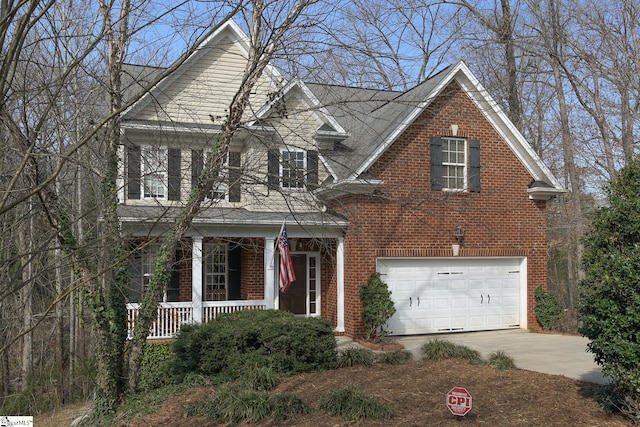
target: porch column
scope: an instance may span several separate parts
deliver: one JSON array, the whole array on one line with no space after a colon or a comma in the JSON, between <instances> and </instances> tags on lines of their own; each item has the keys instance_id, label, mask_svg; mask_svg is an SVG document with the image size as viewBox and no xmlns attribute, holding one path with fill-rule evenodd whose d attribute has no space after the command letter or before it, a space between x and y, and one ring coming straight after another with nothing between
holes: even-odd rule
<instances>
[{"instance_id":1,"label":"porch column","mask_svg":"<svg viewBox=\"0 0 640 427\"><path fill-rule=\"evenodd\" d=\"M202 246L203 240L202 236L193 236L192 259L192 317L194 323L202 323L203 311L202 300Z\"/></svg>"},{"instance_id":2,"label":"porch column","mask_svg":"<svg viewBox=\"0 0 640 427\"><path fill-rule=\"evenodd\" d=\"M344 302L345 298L344 289L344 237L338 238L336 253L336 269L337 291L337 321L336 332L345 332L345 321Z\"/></svg>"},{"instance_id":3,"label":"porch column","mask_svg":"<svg viewBox=\"0 0 640 427\"><path fill-rule=\"evenodd\" d=\"M275 281L275 269L274 250L275 238L266 237L264 244L264 297L267 310L268 309L275 309L275 294L276 290Z\"/></svg>"}]
</instances>

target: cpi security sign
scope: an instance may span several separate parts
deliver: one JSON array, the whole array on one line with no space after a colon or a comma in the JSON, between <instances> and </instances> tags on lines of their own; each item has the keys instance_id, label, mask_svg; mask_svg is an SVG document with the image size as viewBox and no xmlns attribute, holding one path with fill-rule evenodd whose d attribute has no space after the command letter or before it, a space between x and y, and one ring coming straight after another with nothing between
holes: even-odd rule
<instances>
[{"instance_id":1,"label":"cpi security sign","mask_svg":"<svg viewBox=\"0 0 640 427\"><path fill-rule=\"evenodd\" d=\"M453 415L463 416L470 412L472 408L472 397L465 388L455 387L449 391L446 396L446 403L448 408Z\"/></svg>"}]
</instances>

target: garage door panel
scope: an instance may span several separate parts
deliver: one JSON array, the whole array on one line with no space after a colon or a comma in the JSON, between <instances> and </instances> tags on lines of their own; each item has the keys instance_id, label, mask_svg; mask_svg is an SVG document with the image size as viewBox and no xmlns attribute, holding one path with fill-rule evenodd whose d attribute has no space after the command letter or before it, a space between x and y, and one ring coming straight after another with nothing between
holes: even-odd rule
<instances>
[{"instance_id":1,"label":"garage door panel","mask_svg":"<svg viewBox=\"0 0 640 427\"><path fill-rule=\"evenodd\" d=\"M475 330L504 328L518 326L520 315L520 280L519 267L522 259L512 258L502 258L412 259L389 259L379 259L378 268L384 281L389 285L396 308L396 314L388 321L392 334L412 334L438 332L449 330Z\"/></svg>"}]
</instances>

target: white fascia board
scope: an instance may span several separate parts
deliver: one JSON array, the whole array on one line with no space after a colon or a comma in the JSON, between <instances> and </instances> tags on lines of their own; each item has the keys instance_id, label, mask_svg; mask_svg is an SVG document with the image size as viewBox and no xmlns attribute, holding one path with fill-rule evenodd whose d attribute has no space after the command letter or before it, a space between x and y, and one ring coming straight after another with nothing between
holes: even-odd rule
<instances>
[{"instance_id":1,"label":"white fascia board","mask_svg":"<svg viewBox=\"0 0 640 427\"><path fill-rule=\"evenodd\" d=\"M456 78L472 101L483 114L518 158L535 180L545 181L556 189L564 191L563 187L555 176L548 168L526 140L520 132L506 115L502 109L488 93L481 84L470 71L466 65L462 63L460 68L463 78Z\"/></svg>"},{"instance_id":2,"label":"white fascia board","mask_svg":"<svg viewBox=\"0 0 640 427\"><path fill-rule=\"evenodd\" d=\"M336 180L337 176L330 164L324 156L319 151L318 155L322 163L329 173L334 180Z\"/></svg>"}]
</instances>

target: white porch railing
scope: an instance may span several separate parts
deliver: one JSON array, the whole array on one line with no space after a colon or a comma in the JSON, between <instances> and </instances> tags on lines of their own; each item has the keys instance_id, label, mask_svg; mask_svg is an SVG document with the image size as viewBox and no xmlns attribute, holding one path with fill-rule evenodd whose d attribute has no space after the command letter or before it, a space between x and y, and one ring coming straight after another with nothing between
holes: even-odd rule
<instances>
[{"instance_id":1,"label":"white porch railing","mask_svg":"<svg viewBox=\"0 0 640 427\"><path fill-rule=\"evenodd\" d=\"M250 309L266 309L266 302L263 300L241 300L237 301L226 301L206 302L200 303L196 309L192 302L181 302L161 303L157 309L158 313L156 321L153 322L147 339L167 339L174 338L180 330L181 325L194 323L194 309L202 310L202 316L197 316L202 318L204 322L214 319L220 314ZM136 320L138 316L139 304L130 302L127 306L127 317L128 339L132 339Z\"/></svg>"}]
</instances>

